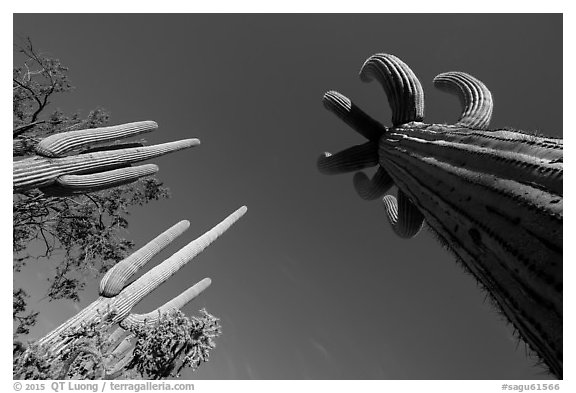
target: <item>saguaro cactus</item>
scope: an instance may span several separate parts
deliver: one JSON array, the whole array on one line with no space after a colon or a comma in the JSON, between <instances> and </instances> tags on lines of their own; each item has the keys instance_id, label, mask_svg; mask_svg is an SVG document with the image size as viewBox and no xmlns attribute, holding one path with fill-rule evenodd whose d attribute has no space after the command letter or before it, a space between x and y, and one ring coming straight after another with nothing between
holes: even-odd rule
<instances>
[{"instance_id":1,"label":"saguaro cactus","mask_svg":"<svg viewBox=\"0 0 576 393\"><path fill-rule=\"evenodd\" d=\"M342 151L336 154L324 153L318 160L319 171L332 174L358 171L368 167L378 166L375 175L370 179L360 171L354 175L353 184L361 198L369 200L382 197L386 214L394 230L400 237L409 238L415 236L425 222L454 253L483 285L523 338L557 377L562 378L562 299L563 141L506 129L488 130L492 109L492 97L485 85L474 77L461 72L450 72L437 75L434 86L458 95L463 105L463 113L455 125L424 123L424 95L419 81L409 67L396 57L388 54L376 54L367 59L359 74L363 81L377 80L383 86L392 110L392 127L385 127L365 113L343 95L334 91L327 92L323 99L324 106L366 138L368 142ZM385 194L393 185L397 185L397 197Z\"/></svg>"},{"instance_id":2,"label":"saguaro cactus","mask_svg":"<svg viewBox=\"0 0 576 393\"><path fill-rule=\"evenodd\" d=\"M39 340L37 344L47 350L48 356L55 358L69 347L76 346L75 356L81 352L96 353L98 359L103 359L106 376L117 375L126 367L132 358L135 341L133 331L137 327L156 323L167 313L181 308L210 286L211 280L207 277L155 310L146 314L138 314L130 312L134 306L206 248L245 214L247 208L243 206L230 215L213 228L131 283L127 285L136 272L189 227L189 222L185 220L178 223L167 230L109 270L100 282L100 297L67 321ZM84 343L86 336L72 334L90 324L106 328L107 346L110 350L108 358L101 353L100 349ZM108 324L102 325L102 321L108 321Z\"/></svg>"},{"instance_id":3,"label":"saguaro cactus","mask_svg":"<svg viewBox=\"0 0 576 393\"><path fill-rule=\"evenodd\" d=\"M101 280L98 299L42 338L23 354L20 364L26 364L26 357L40 355L41 370L32 372L33 377L54 378L49 361L60 360L65 362L57 377L64 378L77 358L84 355L93 356L92 366L100 370L103 378L114 378L121 374L133 359L138 332L145 332L147 327L161 322L174 323L166 317L174 313L209 287L212 281L207 277L157 309L146 314L131 313L132 308L220 236L247 211L244 205L213 228L131 283L129 281L136 272L189 227L189 221L181 221L111 268ZM199 139L190 139L146 147L139 143L117 144L99 147L103 143L133 136L157 129L157 124L153 120L122 125L54 134L40 141L33 148L35 155L15 161L13 165L13 184L15 194L36 188L49 195L72 195L97 191L129 183L157 172L158 166L150 164L132 167L132 163L146 160L200 144ZM173 328L182 330L182 325L194 327L195 321L200 321L203 338L209 341L192 345L181 338L171 344L168 364L158 371L157 377L168 376L179 361L179 368L204 360L206 348L211 346L211 334L220 333L216 318L203 311L203 318L190 320L176 313L178 325ZM14 156L23 155L27 150L20 140L14 140ZM190 331L184 331L182 337L188 337ZM174 337L177 332L169 332Z\"/></svg>"},{"instance_id":4,"label":"saguaro cactus","mask_svg":"<svg viewBox=\"0 0 576 393\"><path fill-rule=\"evenodd\" d=\"M175 151L195 146L201 143L198 139L190 139L144 147L138 143L106 146L82 150L84 148L110 141L134 136L157 129L157 124L151 120L114 126L66 132L52 135L40 141L34 148L36 155L15 161L13 165L13 182L14 192L22 192L36 187L48 194L65 195L92 192L132 182L141 177L150 175L158 171L158 166L151 164L131 167L132 163L143 161ZM14 140L13 147L14 156L22 155L21 140ZM70 154L78 151L82 154Z\"/></svg>"}]
</instances>

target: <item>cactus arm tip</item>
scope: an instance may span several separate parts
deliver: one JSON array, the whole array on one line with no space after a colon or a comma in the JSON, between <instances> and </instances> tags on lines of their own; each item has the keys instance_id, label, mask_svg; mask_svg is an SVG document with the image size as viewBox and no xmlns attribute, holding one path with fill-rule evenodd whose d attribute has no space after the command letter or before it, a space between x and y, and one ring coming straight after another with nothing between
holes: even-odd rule
<instances>
[{"instance_id":1,"label":"cactus arm tip","mask_svg":"<svg viewBox=\"0 0 576 393\"><path fill-rule=\"evenodd\" d=\"M153 175L159 171L158 166L153 164L139 165L141 166L123 168L91 174L83 175L64 175L57 178L55 184L39 188L44 194L52 196L64 196L82 194L95 192L123 185L132 183L142 178Z\"/></svg>"},{"instance_id":2,"label":"cactus arm tip","mask_svg":"<svg viewBox=\"0 0 576 393\"><path fill-rule=\"evenodd\" d=\"M492 94L485 84L476 78L464 72L453 71L439 74L433 80L434 86L438 89L458 96L462 106L462 113L460 118L456 125L480 129L488 129L493 110L493 103Z\"/></svg>"},{"instance_id":3,"label":"cactus arm tip","mask_svg":"<svg viewBox=\"0 0 576 393\"><path fill-rule=\"evenodd\" d=\"M123 260L119 262L106 273L100 282L100 296L109 297L115 296L120 293L130 279L135 275L137 271L174 240L188 229L190 225L189 220L182 220L165 231Z\"/></svg>"},{"instance_id":4,"label":"cactus arm tip","mask_svg":"<svg viewBox=\"0 0 576 393\"><path fill-rule=\"evenodd\" d=\"M422 121L424 117L424 94L420 82L412 70L401 60L395 56L388 54L376 54L369 57L362 66L360 73L360 79L366 82L376 79L382 86L388 98L389 103L392 110L392 124L396 126L413 121Z\"/></svg>"},{"instance_id":5,"label":"cactus arm tip","mask_svg":"<svg viewBox=\"0 0 576 393\"><path fill-rule=\"evenodd\" d=\"M130 313L127 317L120 322L120 326L125 329L129 329L137 325L152 324L156 323L161 317L161 316L174 310L179 310L197 297L202 293L210 286L212 282L210 278L205 278L163 305L150 312L143 314Z\"/></svg>"}]
</instances>

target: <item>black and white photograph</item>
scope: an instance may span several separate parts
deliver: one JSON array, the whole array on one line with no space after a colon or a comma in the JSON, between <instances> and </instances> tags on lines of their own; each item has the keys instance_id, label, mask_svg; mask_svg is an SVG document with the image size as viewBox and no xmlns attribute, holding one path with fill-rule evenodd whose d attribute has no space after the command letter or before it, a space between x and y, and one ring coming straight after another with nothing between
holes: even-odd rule
<instances>
[{"instance_id":1,"label":"black and white photograph","mask_svg":"<svg viewBox=\"0 0 576 393\"><path fill-rule=\"evenodd\" d=\"M490 380L538 382L555 390L563 378L563 13L328 13L321 13L130 13L13 13L13 380L181 380L194 389L193 381L391 381ZM491 391L506 390L500 382Z\"/></svg>"}]
</instances>

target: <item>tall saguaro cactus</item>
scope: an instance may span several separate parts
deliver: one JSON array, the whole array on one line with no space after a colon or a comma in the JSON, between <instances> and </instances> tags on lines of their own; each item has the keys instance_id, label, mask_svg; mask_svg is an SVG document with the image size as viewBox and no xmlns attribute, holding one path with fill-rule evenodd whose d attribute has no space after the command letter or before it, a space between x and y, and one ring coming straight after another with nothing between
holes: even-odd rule
<instances>
[{"instance_id":1,"label":"tall saguaro cactus","mask_svg":"<svg viewBox=\"0 0 576 393\"><path fill-rule=\"evenodd\" d=\"M491 93L482 82L464 72L449 72L438 75L434 81L436 87L458 95L464 111L455 125L424 123L424 95L420 82L410 68L397 57L387 54L376 54L367 59L359 74L364 82L376 79L384 89L392 110L392 127L386 127L369 116L343 95L334 91L326 92L323 105L369 141L334 154L324 153L318 160L319 171L328 174L355 172L375 165L377 169L371 180L361 171L354 175L353 184L360 197L367 200L382 198L386 214L396 234L406 239L416 235L425 221L483 285L523 338L538 354L557 377L562 378L562 301L563 141L517 131L488 129L493 107ZM397 185L397 196L385 195L393 185Z\"/></svg>"},{"instance_id":2,"label":"tall saguaro cactus","mask_svg":"<svg viewBox=\"0 0 576 393\"><path fill-rule=\"evenodd\" d=\"M47 349L48 355L52 358L56 358L68 348L74 346L82 350L97 353L102 360L106 376L118 374L128 365L133 356L135 340L133 331L141 327L157 323L165 315L181 308L200 294L211 285L210 278L205 278L155 310L145 314L138 314L131 311L134 306L194 258L226 231L245 214L247 208L243 206L231 214L217 225L179 250L170 257L128 285L129 280L134 276L136 272L189 227L189 222L185 220L178 223L167 230L109 270L100 282L100 296L88 306L39 340L36 344ZM101 352L101 348L93 348L83 343L87 338L83 335L74 335L73 333L91 324L99 324L105 320L109 322L105 327L106 345L110 350L107 357Z\"/></svg>"},{"instance_id":3,"label":"tall saguaro cactus","mask_svg":"<svg viewBox=\"0 0 576 393\"><path fill-rule=\"evenodd\" d=\"M180 309L210 286L212 280L205 278L157 309L145 314L132 313L133 307L200 253L244 215L247 209L244 205L210 230L134 281L129 283L137 271L187 229L190 223L184 219L111 268L100 281L99 298L35 343L34 350L40 348L44 368L51 368L50 361L64 361L63 368L56 377L65 378L71 366L79 356L92 355L92 367L102 371L101 377L114 378L133 365L135 356L146 363L141 350L135 355L136 344L149 326L155 331L167 323L170 336L178 336L177 329L183 334L167 347L163 339L160 346L168 352L165 359L157 359L156 377L167 377L178 364L179 368L205 360L208 351L213 345L211 338L219 333L219 325L214 317L203 311L203 318L190 320L178 314ZM49 195L73 195L103 190L132 182L157 172L158 166L150 164L132 167L131 164L200 144L197 138L145 147L138 143L97 146L103 143L133 136L156 129L158 125L150 120L122 125L54 134L42 140L34 146L34 155L15 161L13 165L13 184L15 194L36 188ZM14 157L25 152L20 140L14 140ZM29 348L19 360L21 365L27 365L27 357L38 356ZM54 374L49 372L42 376L54 378Z\"/></svg>"}]
</instances>

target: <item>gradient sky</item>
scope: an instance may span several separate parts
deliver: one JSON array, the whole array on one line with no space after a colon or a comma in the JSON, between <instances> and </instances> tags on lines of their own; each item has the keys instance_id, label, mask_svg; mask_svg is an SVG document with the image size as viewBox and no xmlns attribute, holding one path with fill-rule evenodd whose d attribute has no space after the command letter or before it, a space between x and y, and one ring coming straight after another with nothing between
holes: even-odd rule
<instances>
[{"instance_id":1,"label":"gradient sky","mask_svg":"<svg viewBox=\"0 0 576 393\"><path fill-rule=\"evenodd\" d=\"M158 177L170 187L173 197L132 211L128 236L140 246L181 219L189 219L192 227L161 255L167 257L242 205L248 205L248 213L228 232L136 308L137 312L152 310L206 276L212 278L212 286L183 310L189 315L204 307L220 318L224 330L210 359L195 373L184 373L185 379L545 379L549 378L512 335L512 330L486 299L474 280L425 230L412 240L401 240L392 233L379 202L366 202L355 196L350 175L325 176L316 171L315 160L322 151L335 151L362 142L362 138L321 106L323 92L336 89L388 126L391 113L381 86L361 82L357 74L366 57L378 52L391 53L405 61L419 77L425 90L426 122L455 122L459 114L458 99L433 89L432 78L443 71L463 70L479 78L491 89L496 104L491 126L538 130L550 136L562 137L562 15L552 15L153 15L14 15L14 37L31 37L36 47L70 67L70 78L76 90L52 104L68 113L80 110L85 114L99 106L112 111L112 125L146 119L159 122L159 131L145 135L150 144L194 137L201 139L201 146L153 160L161 167ZM30 338L41 337L97 297L97 281L83 293L81 304L40 300L45 294L45 275L50 265L33 264L14 279L34 295L29 305L42 311Z\"/></svg>"}]
</instances>

